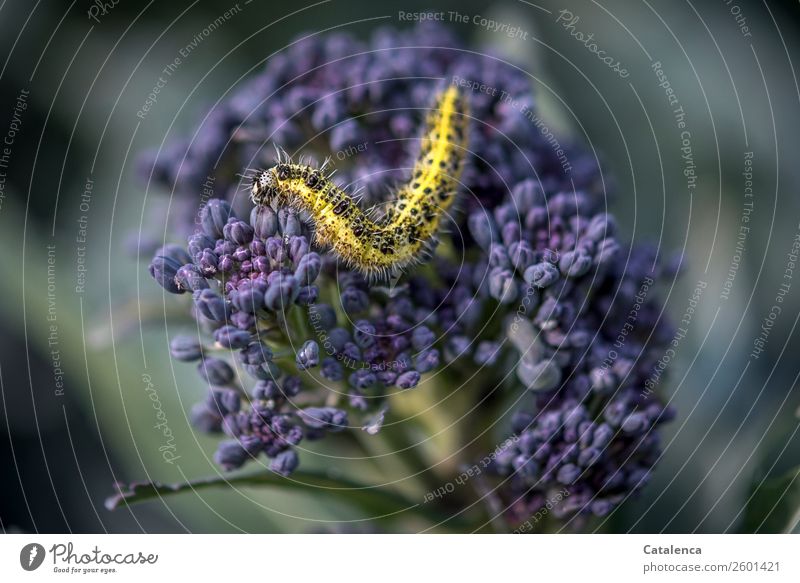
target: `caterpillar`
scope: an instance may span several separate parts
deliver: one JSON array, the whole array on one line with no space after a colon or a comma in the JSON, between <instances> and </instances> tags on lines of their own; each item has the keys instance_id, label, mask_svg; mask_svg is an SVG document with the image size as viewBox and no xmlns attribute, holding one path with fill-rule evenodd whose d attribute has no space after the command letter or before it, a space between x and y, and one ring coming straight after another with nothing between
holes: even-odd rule
<instances>
[{"instance_id":1,"label":"caterpillar","mask_svg":"<svg viewBox=\"0 0 800 583\"><path fill-rule=\"evenodd\" d=\"M410 180L397 188L394 200L379 219L373 219L374 212L362 210L356 201L325 174L323 169L279 160L275 166L257 172L253 178L250 196L254 204L289 206L307 214L313 224L315 241L318 245L328 246L351 267L357 268L365 274L379 277L397 273L422 257L435 241L435 236L445 211L453 204L468 144L467 130L468 102L456 86L451 86L436 95L434 107L427 114L420 152L413 167Z\"/></svg>"}]
</instances>

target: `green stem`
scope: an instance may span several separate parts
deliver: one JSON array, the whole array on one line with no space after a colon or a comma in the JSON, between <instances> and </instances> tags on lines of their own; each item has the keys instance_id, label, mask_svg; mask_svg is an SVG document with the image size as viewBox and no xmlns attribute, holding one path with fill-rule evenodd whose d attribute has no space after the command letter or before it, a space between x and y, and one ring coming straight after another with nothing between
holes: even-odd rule
<instances>
[{"instance_id":1,"label":"green stem","mask_svg":"<svg viewBox=\"0 0 800 583\"><path fill-rule=\"evenodd\" d=\"M106 509L112 510L125 506L167 496L219 487L271 487L284 488L291 491L302 491L334 496L338 500L345 500L372 515L371 520L382 519L386 520L405 519L409 514L432 524L447 523L447 528L461 530L469 527L458 517L453 518L442 514L434 507L423 506L391 490L360 483L350 479L325 473L306 471L296 471L289 478L273 473L242 474L230 476L216 476L171 484L164 484L157 482L141 482L118 486L118 493L105 500Z\"/></svg>"}]
</instances>

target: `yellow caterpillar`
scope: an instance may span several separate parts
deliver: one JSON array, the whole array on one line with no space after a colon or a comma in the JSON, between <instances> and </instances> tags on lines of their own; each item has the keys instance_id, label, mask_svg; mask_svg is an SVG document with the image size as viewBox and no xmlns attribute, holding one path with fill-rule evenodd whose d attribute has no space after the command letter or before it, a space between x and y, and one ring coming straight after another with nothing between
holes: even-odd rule
<instances>
[{"instance_id":1,"label":"yellow caterpillar","mask_svg":"<svg viewBox=\"0 0 800 583\"><path fill-rule=\"evenodd\" d=\"M362 211L355 200L320 170L306 165L281 162L269 169L257 172L253 179L251 197L255 205L270 205L274 202L306 212L314 225L316 243L329 246L350 265L369 275L385 275L396 272L419 259L426 246L433 241L443 214L453 203L467 147L467 102L456 86L450 86L437 95L435 106L428 114L420 152L409 181L397 189L396 200L379 220L373 220L368 212Z\"/></svg>"}]
</instances>

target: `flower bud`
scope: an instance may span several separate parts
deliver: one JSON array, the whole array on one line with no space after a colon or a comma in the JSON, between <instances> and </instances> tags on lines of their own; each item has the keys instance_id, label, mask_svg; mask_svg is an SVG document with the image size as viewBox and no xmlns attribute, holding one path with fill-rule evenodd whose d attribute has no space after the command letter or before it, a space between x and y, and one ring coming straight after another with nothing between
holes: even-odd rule
<instances>
[{"instance_id":1,"label":"flower bud","mask_svg":"<svg viewBox=\"0 0 800 583\"><path fill-rule=\"evenodd\" d=\"M223 237L223 230L229 219L232 215L232 210L229 203L221 199L213 198L208 201L201 212L200 220L202 228L206 235L215 240Z\"/></svg>"},{"instance_id":2,"label":"flower bud","mask_svg":"<svg viewBox=\"0 0 800 583\"><path fill-rule=\"evenodd\" d=\"M170 343L170 352L174 359L186 362L190 362L200 359L203 353L203 348L201 343L196 336L184 335L179 335L172 339Z\"/></svg>"},{"instance_id":3,"label":"flower bud","mask_svg":"<svg viewBox=\"0 0 800 583\"><path fill-rule=\"evenodd\" d=\"M199 313L203 315L207 319L218 322L227 321L230 316L230 308L222 297L210 289L202 289L202 290L194 292L193 297L195 305Z\"/></svg>"},{"instance_id":4,"label":"flower bud","mask_svg":"<svg viewBox=\"0 0 800 583\"><path fill-rule=\"evenodd\" d=\"M186 289L178 284L175 279L178 271L182 266L176 259L164 256L155 256L149 266L149 271L152 277L167 291L171 293L178 294L185 293Z\"/></svg>"},{"instance_id":5,"label":"flower bud","mask_svg":"<svg viewBox=\"0 0 800 583\"><path fill-rule=\"evenodd\" d=\"M319 363L319 346L315 340L308 340L302 345L301 349L297 352L296 359L297 368L302 371L317 366Z\"/></svg>"},{"instance_id":6,"label":"flower bud","mask_svg":"<svg viewBox=\"0 0 800 583\"><path fill-rule=\"evenodd\" d=\"M209 357L202 360L198 365L198 371L201 377L211 385L219 386L223 386L232 382L235 376L234 371L227 362L221 359L212 357Z\"/></svg>"},{"instance_id":7,"label":"flower bud","mask_svg":"<svg viewBox=\"0 0 800 583\"><path fill-rule=\"evenodd\" d=\"M303 422L309 427L319 429L326 429L332 431L338 431L345 428L348 423L347 414L345 411L331 407L310 407L299 411L298 415Z\"/></svg>"},{"instance_id":8,"label":"flower bud","mask_svg":"<svg viewBox=\"0 0 800 583\"><path fill-rule=\"evenodd\" d=\"M254 233L253 227L244 221L231 217L223 228L223 232L225 239L234 242L236 245L241 246L247 245L252 241Z\"/></svg>"},{"instance_id":9,"label":"flower bud","mask_svg":"<svg viewBox=\"0 0 800 583\"><path fill-rule=\"evenodd\" d=\"M239 349L247 347L250 342L251 334L232 325L226 325L214 331L214 338L220 345L228 349Z\"/></svg>"}]
</instances>

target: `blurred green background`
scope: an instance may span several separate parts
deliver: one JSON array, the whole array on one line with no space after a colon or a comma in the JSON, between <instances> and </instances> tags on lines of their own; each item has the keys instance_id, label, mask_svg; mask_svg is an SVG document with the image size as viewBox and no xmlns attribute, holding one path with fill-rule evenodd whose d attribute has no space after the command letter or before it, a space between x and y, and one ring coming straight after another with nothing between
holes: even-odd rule
<instances>
[{"instance_id":1,"label":"blurred green background","mask_svg":"<svg viewBox=\"0 0 800 583\"><path fill-rule=\"evenodd\" d=\"M748 356L775 299L800 222L799 95L793 56L798 54L798 3L625 1L383 2L240 2L241 11L199 44L171 79L144 121L136 116L162 70L197 33L234 4L223 2L118 3L92 21L86 13L93 4L10 0L0 5L0 135L17 123L0 202L0 300L1 336L0 515L3 529L47 532L192 531L211 532L332 530L359 518L359 513L331 498L266 489L206 490L111 512L102 506L115 480L154 479L173 482L217 472L210 458L218 440L196 434L188 427L187 411L205 392L191 365L169 361L168 339L188 323L146 273L147 255L135 257L136 235L145 224L160 224L165 193L145 192L134 173L136 153L191 131L210 105L300 32L336 28L367 37L380 24L400 25L397 11L450 10L512 22L530 32L528 40L512 39L469 24L450 24L478 50L498 51L534 74L541 113L561 135L572 135L600 153L605 171L614 176L616 196L610 203L625 239L683 252L686 270L678 285L662 289L668 311L679 321L698 281L708 282L697 312L662 385L678 410L678 419L666 428L664 457L643 496L626 503L605 528L618 532L712 532L745 530L743 507L761 478L782 476L799 466L797 362L800 282L792 284L763 352L757 360ZM688 194L676 121L650 62L659 60L687 115L698 179L694 195ZM555 21L561 9L569 9L607 52L624 62L631 76L621 80ZM734 257L745 198L744 153L753 152L754 205L742 259L728 299L720 297ZM149 374L175 435L181 467L164 463L158 448L161 441L142 375ZM85 285L81 291L79 247L85 246ZM52 370L56 359L63 371L63 395ZM381 528L356 521L351 529ZM87 243L75 243L84 228Z\"/></svg>"}]
</instances>

